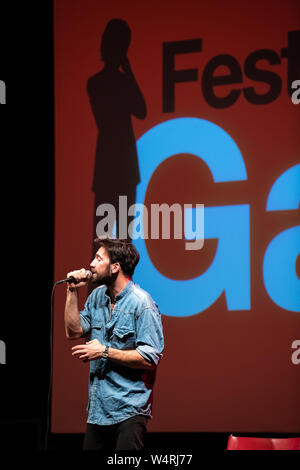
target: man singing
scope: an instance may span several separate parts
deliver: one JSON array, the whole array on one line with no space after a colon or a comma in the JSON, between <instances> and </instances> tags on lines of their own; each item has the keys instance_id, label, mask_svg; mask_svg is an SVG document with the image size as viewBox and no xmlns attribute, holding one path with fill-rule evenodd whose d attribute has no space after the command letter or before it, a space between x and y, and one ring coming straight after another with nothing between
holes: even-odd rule
<instances>
[{"instance_id":1,"label":"man singing","mask_svg":"<svg viewBox=\"0 0 300 470\"><path fill-rule=\"evenodd\" d=\"M152 417L152 402L156 368L162 356L164 341L160 311L150 295L131 280L135 268L139 260L139 254L133 245L125 240L113 239L95 239L96 255L90 266L92 274L92 282L100 287L95 288L88 297L83 310L79 312L78 301L78 289L87 284L87 271L83 269L70 272L67 277L73 277L76 281L68 284L65 308L65 328L67 338L72 339L89 336L89 341L71 348L73 356L83 361L90 361L88 417L83 449L143 450L147 425L147 420Z\"/></svg>"}]
</instances>

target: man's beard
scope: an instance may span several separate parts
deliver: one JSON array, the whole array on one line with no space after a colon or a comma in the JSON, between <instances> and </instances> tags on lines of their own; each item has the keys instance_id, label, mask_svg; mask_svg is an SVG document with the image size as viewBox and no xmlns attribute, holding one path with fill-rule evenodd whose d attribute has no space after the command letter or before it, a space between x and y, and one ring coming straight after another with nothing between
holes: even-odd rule
<instances>
[{"instance_id":1,"label":"man's beard","mask_svg":"<svg viewBox=\"0 0 300 470\"><path fill-rule=\"evenodd\" d=\"M97 274L95 278L94 276L92 279L92 283L98 285L96 286L104 285L109 286L113 285L117 277L118 273L110 273L110 267L108 267L105 273L101 274Z\"/></svg>"}]
</instances>

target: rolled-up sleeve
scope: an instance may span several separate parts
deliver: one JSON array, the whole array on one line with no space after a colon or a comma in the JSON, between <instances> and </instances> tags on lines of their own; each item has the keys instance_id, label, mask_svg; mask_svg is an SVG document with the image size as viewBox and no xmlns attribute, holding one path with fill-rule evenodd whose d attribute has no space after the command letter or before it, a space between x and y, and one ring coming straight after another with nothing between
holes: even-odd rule
<instances>
[{"instance_id":1,"label":"rolled-up sleeve","mask_svg":"<svg viewBox=\"0 0 300 470\"><path fill-rule=\"evenodd\" d=\"M136 321L136 350L148 361L157 365L162 357L164 346L164 340L161 316L160 312L152 308L145 308L143 312L139 316Z\"/></svg>"}]
</instances>

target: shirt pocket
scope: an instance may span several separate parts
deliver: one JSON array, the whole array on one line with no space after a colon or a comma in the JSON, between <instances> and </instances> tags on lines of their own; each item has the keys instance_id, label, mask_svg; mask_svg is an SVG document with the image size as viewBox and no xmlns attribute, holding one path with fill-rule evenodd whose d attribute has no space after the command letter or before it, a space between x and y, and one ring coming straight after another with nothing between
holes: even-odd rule
<instances>
[{"instance_id":1,"label":"shirt pocket","mask_svg":"<svg viewBox=\"0 0 300 470\"><path fill-rule=\"evenodd\" d=\"M127 350L134 349L136 348L135 335L135 331L131 329L129 329L125 327L121 327L117 328L114 328L111 339L111 346L116 348L117 349Z\"/></svg>"},{"instance_id":2,"label":"shirt pocket","mask_svg":"<svg viewBox=\"0 0 300 470\"><path fill-rule=\"evenodd\" d=\"M92 319L91 324L90 339L98 339L101 343L102 335L102 322L98 320L94 319Z\"/></svg>"}]
</instances>

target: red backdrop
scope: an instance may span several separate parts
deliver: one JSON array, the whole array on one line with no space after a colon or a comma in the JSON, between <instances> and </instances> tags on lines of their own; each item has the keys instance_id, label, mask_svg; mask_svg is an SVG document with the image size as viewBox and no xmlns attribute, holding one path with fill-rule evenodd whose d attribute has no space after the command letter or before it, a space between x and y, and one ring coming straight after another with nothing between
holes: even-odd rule
<instances>
[{"instance_id":1,"label":"red backdrop","mask_svg":"<svg viewBox=\"0 0 300 470\"><path fill-rule=\"evenodd\" d=\"M281 57L281 49L288 47L288 33L300 29L299 1L294 0L241 2L230 0L226 2L160 1L143 2L84 0L60 0L55 2L54 20L55 34L55 280L63 279L68 271L90 265L93 236L94 196L92 189L97 130L86 89L87 80L103 67L99 54L101 36L110 18L123 18L133 31L128 56L135 76L147 104L147 117L143 120L132 118L136 141L156 124L179 117L196 117L215 123L232 136L242 153L247 170L247 181L214 184L207 167L198 157L179 155L160 165L149 183L147 201L202 203L209 206L250 204L250 270L251 310L229 311L223 294L204 312L186 317L163 316L165 339L165 354L158 371L154 397L153 419L149 431L229 432L299 432L300 414L297 404L300 392L299 367L291 361L293 341L299 337L299 314L280 307L272 301L265 289L262 270L264 254L270 241L282 230L297 225L298 211L266 213L266 201L272 185L282 173L299 162L300 147L299 118L300 106L293 104L288 93L288 61ZM56 287L54 307L52 415L52 432L84 432L85 427L88 379L88 366L73 359L70 350L74 343L65 339L63 317L65 287ZM254 87L255 93L265 95L270 88L268 84L250 79L245 72L245 62L250 53L264 49L272 50L280 57L279 64L262 60L257 67L274 72L283 81L277 97L265 104L253 104L247 100L243 91L232 106L217 108L206 101L201 83L206 64L216 55L225 54L235 57L243 76L239 83L221 85L213 89L217 96L224 97L232 90ZM174 241L150 241L146 244L153 263L164 275L174 279L186 279L202 273L212 262L215 248L214 241L209 239L201 252L186 252ZM163 111L163 43L202 38L202 51L175 55L175 70L197 69L198 80L175 84L175 111ZM221 65L214 75L229 75L228 68ZM82 305L87 292L83 290L80 295Z\"/></svg>"}]
</instances>

